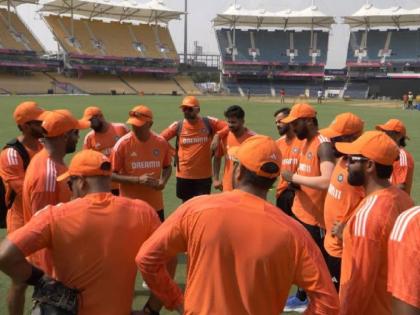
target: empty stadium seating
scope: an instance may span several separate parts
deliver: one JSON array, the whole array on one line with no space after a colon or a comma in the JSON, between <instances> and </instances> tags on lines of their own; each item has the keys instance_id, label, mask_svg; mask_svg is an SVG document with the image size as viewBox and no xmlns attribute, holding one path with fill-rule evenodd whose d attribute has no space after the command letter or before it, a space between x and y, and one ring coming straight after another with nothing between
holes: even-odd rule
<instances>
[{"instance_id":1,"label":"empty stadium seating","mask_svg":"<svg viewBox=\"0 0 420 315\"><path fill-rule=\"evenodd\" d=\"M125 75L122 76L123 80L129 84L133 88L138 92L142 92L146 94L170 94L174 91L180 94L184 93L179 86L172 79L166 78L156 78L149 76L133 76Z\"/></svg>"},{"instance_id":2,"label":"empty stadium seating","mask_svg":"<svg viewBox=\"0 0 420 315\"><path fill-rule=\"evenodd\" d=\"M73 21L74 32L72 37L71 28L71 19L67 17L49 16L43 17L60 43L68 53L89 55L94 56L105 56L143 58L177 59L177 53L168 29L160 26L148 25L143 24L135 25L124 23L113 22L93 21L82 19Z\"/></svg>"},{"instance_id":3,"label":"empty stadium seating","mask_svg":"<svg viewBox=\"0 0 420 315\"><path fill-rule=\"evenodd\" d=\"M367 82L351 82L346 85L346 88L344 92L344 97L348 97L358 99L363 99L367 97L369 86Z\"/></svg>"},{"instance_id":4,"label":"empty stadium seating","mask_svg":"<svg viewBox=\"0 0 420 315\"><path fill-rule=\"evenodd\" d=\"M179 75L175 77L176 82L180 85L187 95L197 95L201 94L200 90L194 85L194 83L190 77L186 76Z\"/></svg>"},{"instance_id":5,"label":"empty stadium seating","mask_svg":"<svg viewBox=\"0 0 420 315\"><path fill-rule=\"evenodd\" d=\"M375 30L371 30L366 33L365 31L357 31L351 32L347 58L348 62L383 62L387 61L396 62L411 62L420 60L420 30L391 30L385 31ZM356 50L361 50L365 45L366 56L362 58L358 58L355 54Z\"/></svg>"},{"instance_id":6,"label":"empty stadium seating","mask_svg":"<svg viewBox=\"0 0 420 315\"><path fill-rule=\"evenodd\" d=\"M70 77L63 75L53 74L54 79L61 83L68 83L76 87L79 91L83 93L96 94L111 94L111 90L115 90L117 94L134 94L137 92L131 88L122 81L118 76L102 74L102 75L87 74L82 77L78 78L74 77Z\"/></svg>"},{"instance_id":7,"label":"empty stadium seating","mask_svg":"<svg viewBox=\"0 0 420 315\"><path fill-rule=\"evenodd\" d=\"M65 92L56 86L51 78L41 72L35 72L23 75L18 75L7 73L0 73L0 94L47 94L49 89L52 89L56 94L60 93L60 94Z\"/></svg>"},{"instance_id":8,"label":"empty stadium seating","mask_svg":"<svg viewBox=\"0 0 420 315\"><path fill-rule=\"evenodd\" d=\"M28 29L14 12L9 12L5 9L0 9L0 48L9 49L35 51L41 54L44 50L39 43ZM9 23L9 19L8 14L10 14L10 25Z\"/></svg>"},{"instance_id":9,"label":"empty stadium seating","mask_svg":"<svg viewBox=\"0 0 420 315\"><path fill-rule=\"evenodd\" d=\"M216 36L218 41L221 54L224 61L229 61L234 59L236 61L262 61L287 63L291 62L302 63L326 63L328 47L328 32L316 31L313 32L314 39L313 44L314 52L318 50L318 54L314 60L310 53L311 47L311 31L289 31L247 30L243 30L237 29L233 37L233 30L227 29L216 30ZM233 49L233 39L235 36L235 49ZM252 56L252 51L257 51L256 56ZM295 53L295 57L290 57L292 51Z\"/></svg>"}]
</instances>

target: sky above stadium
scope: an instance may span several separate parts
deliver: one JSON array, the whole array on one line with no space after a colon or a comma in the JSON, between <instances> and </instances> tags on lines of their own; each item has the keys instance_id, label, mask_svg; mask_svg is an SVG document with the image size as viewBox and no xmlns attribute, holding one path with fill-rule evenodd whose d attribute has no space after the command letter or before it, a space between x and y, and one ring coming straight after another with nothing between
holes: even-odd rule
<instances>
[{"instance_id":1,"label":"sky above stadium","mask_svg":"<svg viewBox=\"0 0 420 315\"><path fill-rule=\"evenodd\" d=\"M189 25L188 31L189 51L193 52L194 40L203 47L205 53L218 53L218 49L211 21L217 14L226 10L235 1L231 0L188 0L188 9L189 15L188 19ZM33 31L48 51L57 51L57 44L54 40L52 35L41 19L36 13L36 6L30 5L23 5L19 7L18 12L21 17ZM333 26L330 38L330 51L327 66L331 68L338 68L344 66L347 48L347 44L349 35L348 27L343 25ZM237 0L236 3L246 9L258 9L263 8L270 11L277 11L287 9L298 10L311 6L312 0ZM315 4L324 12L329 15L338 16L350 15L366 3L366 0L314 0ZM368 2L380 8L386 8L398 5L408 9L416 8L420 7L420 0L371 0ZM169 25L173 39L179 53L183 52L184 22L182 18L179 20L172 21ZM184 7L184 0L164 0L168 7L176 10L183 11ZM142 0L143 3L148 1Z\"/></svg>"}]
</instances>

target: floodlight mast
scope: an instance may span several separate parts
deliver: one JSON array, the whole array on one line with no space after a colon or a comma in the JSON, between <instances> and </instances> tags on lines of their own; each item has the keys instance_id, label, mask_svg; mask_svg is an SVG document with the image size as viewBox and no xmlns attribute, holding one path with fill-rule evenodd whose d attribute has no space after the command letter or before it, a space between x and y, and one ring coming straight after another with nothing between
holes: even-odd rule
<instances>
[{"instance_id":1,"label":"floodlight mast","mask_svg":"<svg viewBox=\"0 0 420 315\"><path fill-rule=\"evenodd\" d=\"M188 0L185 0L184 9L184 64L187 64L188 44L188 11Z\"/></svg>"}]
</instances>

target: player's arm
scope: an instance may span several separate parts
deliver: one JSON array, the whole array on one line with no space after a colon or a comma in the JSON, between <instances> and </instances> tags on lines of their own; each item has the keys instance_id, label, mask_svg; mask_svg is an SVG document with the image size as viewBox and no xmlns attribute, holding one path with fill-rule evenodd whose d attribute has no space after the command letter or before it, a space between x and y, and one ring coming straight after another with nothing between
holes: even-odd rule
<instances>
[{"instance_id":1,"label":"player's arm","mask_svg":"<svg viewBox=\"0 0 420 315\"><path fill-rule=\"evenodd\" d=\"M222 182L220 179L221 160L221 157L216 155L213 156L213 165L212 169L213 175L213 185L215 189L223 190Z\"/></svg>"},{"instance_id":2,"label":"player's arm","mask_svg":"<svg viewBox=\"0 0 420 315\"><path fill-rule=\"evenodd\" d=\"M312 314L339 315L339 301L337 293L332 283L330 274L320 251L307 232L302 229L302 233L304 245L298 256L298 260L296 264L295 279L295 284L304 289L307 293L310 301L307 309L304 314Z\"/></svg>"},{"instance_id":3,"label":"player's arm","mask_svg":"<svg viewBox=\"0 0 420 315\"><path fill-rule=\"evenodd\" d=\"M374 285L378 276L379 266L381 263L382 248L380 242L363 237L356 237L353 242L352 250L351 269L351 277L348 282L342 285L340 289L340 315L350 315L364 313L375 290Z\"/></svg>"},{"instance_id":4,"label":"player's arm","mask_svg":"<svg viewBox=\"0 0 420 315\"><path fill-rule=\"evenodd\" d=\"M155 189L159 190L163 190L165 187L172 173L172 167L169 163L169 165L165 167L163 167L162 171L162 175L157 184L155 188Z\"/></svg>"},{"instance_id":5,"label":"player's arm","mask_svg":"<svg viewBox=\"0 0 420 315\"><path fill-rule=\"evenodd\" d=\"M160 137L161 136L168 141L175 137L177 133L178 126L178 122L174 122L167 128L160 133Z\"/></svg>"},{"instance_id":6,"label":"player's arm","mask_svg":"<svg viewBox=\"0 0 420 315\"><path fill-rule=\"evenodd\" d=\"M23 283L28 281L35 272L32 265L24 258L41 249L49 246L51 238L50 229L49 227L50 217L49 207L38 213L24 226L7 237L0 246L0 270L6 274L16 283ZM42 276L42 272L37 275Z\"/></svg>"},{"instance_id":7,"label":"player's arm","mask_svg":"<svg viewBox=\"0 0 420 315\"><path fill-rule=\"evenodd\" d=\"M2 151L0 158L1 159L0 163L1 169L0 174L4 182L8 184L13 191L18 194L22 192L25 173L22 159L15 149L9 148Z\"/></svg>"},{"instance_id":8,"label":"player's arm","mask_svg":"<svg viewBox=\"0 0 420 315\"><path fill-rule=\"evenodd\" d=\"M318 150L318 154L320 161L320 171L321 175L313 177L304 176L296 174L293 174L287 171L282 173L283 177L288 181L298 185L302 185L311 188L320 190L324 190L328 189L332 173L334 169L335 163L335 159L331 143L325 142L320 145Z\"/></svg>"},{"instance_id":9,"label":"player's arm","mask_svg":"<svg viewBox=\"0 0 420 315\"><path fill-rule=\"evenodd\" d=\"M136 257L136 263L141 272L144 279L153 293L161 300L167 309L172 310L177 309L182 306L183 298L182 291L173 280L167 268L167 264L175 258L178 253L186 251L187 247L184 231L186 224L184 224L186 208L185 206L181 206L160 226L142 246Z\"/></svg>"},{"instance_id":10,"label":"player's arm","mask_svg":"<svg viewBox=\"0 0 420 315\"><path fill-rule=\"evenodd\" d=\"M90 134L88 133L85 137L83 143L83 147L84 151L86 149L92 149L92 146Z\"/></svg>"}]
</instances>

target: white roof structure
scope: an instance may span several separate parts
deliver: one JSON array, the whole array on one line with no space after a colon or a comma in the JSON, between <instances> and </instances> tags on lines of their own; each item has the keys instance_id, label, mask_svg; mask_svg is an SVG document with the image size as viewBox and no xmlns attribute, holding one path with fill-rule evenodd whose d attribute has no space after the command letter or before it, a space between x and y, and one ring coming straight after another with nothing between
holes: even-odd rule
<instances>
[{"instance_id":1,"label":"white roof structure","mask_svg":"<svg viewBox=\"0 0 420 315\"><path fill-rule=\"evenodd\" d=\"M360 9L350 16L344 18L345 23L350 25L351 29L360 28L366 28L366 29L387 27L396 28L415 26L420 26L420 9L407 10L399 6L385 9L381 9L376 7L371 4L365 4Z\"/></svg>"},{"instance_id":2,"label":"white roof structure","mask_svg":"<svg viewBox=\"0 0 420 315\"><path fill-rule=\"evenodd\" d=\"M179 19L184 12L176 11L169 8L160 0L153 0L144 4L133 0L126 0L118 2L107 0L52 0L45 3L39 11L45 14L58 15L75 15L90 19L107 19L119 21L132 21L144 23L168 24L168 22L174 19Z\"/></svg>"},{"instance_id":3,"label":"white roof structure","mask_svg":"<svg viewBox=\"0 0 420 315\"><path fill-rule=\"evenodd\" d=\"M303 10L299 11L285 10L283 11L271 12L263 10L247 10L238 5L237 6L233 5L224 12L216 16L213 20L213 25L216 27L224 26L231 27L252 27L259 28L263 27L302 28L330 28L333 23L334 25L334 17L326 15L315 6L311 6Z\"/></svg>"}]
</instances>

